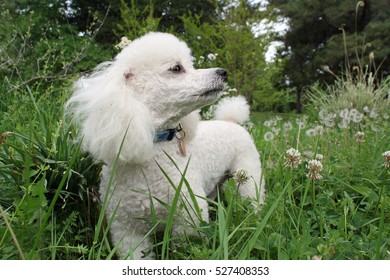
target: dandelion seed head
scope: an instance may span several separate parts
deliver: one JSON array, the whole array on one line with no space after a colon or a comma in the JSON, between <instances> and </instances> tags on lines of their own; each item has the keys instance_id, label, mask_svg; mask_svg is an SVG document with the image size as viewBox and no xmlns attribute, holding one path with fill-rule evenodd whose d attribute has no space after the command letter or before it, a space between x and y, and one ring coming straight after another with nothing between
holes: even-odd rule
<instances>
[{"instance_id":1,"label":"dandelion seed head","mask_svg":"<svg viewBox=\"0 0 390 280\"><path fill-rule=\"evenodd\" d=\"M308 129L306 132L306 135L310 137L312 137L316 136L316 130L314 128L310 128L312 129Z\"/></svg>"},{"instance_id":2,"label":"dandelion seed head","mask_svg":"<svg viewBox=\"0 0 390 280\"><path fill-rule=\"evenodd\" d=\"M287 122L283 124L283 128L285 132L286 131L287 132L292 130L293 126L291 122Z\"/></svg>"},{"instance_id":3,"label":"dandelion seed head","mask_svg":"<svg viewBox=\"0 0 390 280\"><path fill-rule=\"evenodd\" d=\"M268 133L267 131L264 135L264 140L268 142L269 141L273 140L274 139L274 135L273 133L268 131Z\"/></svg>"}]
</instances>

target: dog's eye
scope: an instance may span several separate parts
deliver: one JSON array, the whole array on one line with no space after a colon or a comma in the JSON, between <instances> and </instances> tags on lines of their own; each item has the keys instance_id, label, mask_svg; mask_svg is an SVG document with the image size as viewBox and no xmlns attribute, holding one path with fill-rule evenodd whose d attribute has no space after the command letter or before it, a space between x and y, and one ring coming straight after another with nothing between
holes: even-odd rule
<instances>
[{"instance_id":1,"label":"dog's eye","mask_svg":"<svg viewBox=\"0 0 390 280\"><path fill-rule=\"evenodd\" d=\"M171 72L179 73L184 71L183 67L180 65L176 65L172 67L169 69Z\"/></svg>"}]
</instances>

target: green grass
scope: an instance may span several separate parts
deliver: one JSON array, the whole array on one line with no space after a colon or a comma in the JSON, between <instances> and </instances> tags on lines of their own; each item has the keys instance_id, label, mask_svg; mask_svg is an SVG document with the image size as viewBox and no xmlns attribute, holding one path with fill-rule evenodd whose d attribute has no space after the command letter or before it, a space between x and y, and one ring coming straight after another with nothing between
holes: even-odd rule
<instances>
[{"instance_id":1,"label":"green grass","mask_svg":"<svg viewBox=\"0 0 390 280\"><path fill-rule=\"evenodd\" d=\"M191 187L185 179L186 170L180 170L183 176L180 185L176 185L166 176L176 193L172 205L165 205L169 213L165 220L159 220L151 213L152 229L148 236L155 239L155 247L148 249L155 251L158 259L310 259L316 256L325 259L389 259L390 225L390 170L384 166L383 152L390 150L390 130L389 119L385 116L361 111L362 117L359 122L352 121L346 122L338 114L333 123L326 122L324 114L316 115L321 108L309 107L310 117L284 113L279 119L273 114L254 114L253 123L249 129L261 154L267 189L266 203L260 212L255 211L250 202L239 198L234 180L226 182L226 190L218 194L216 200L208 200L211 215L211 221L187 222L197 234L193 236L176 236L171 234L177 205L187 199L197 201L193 193L188 199L181 196L180 189ZM75 129L62 120L62 105L67 97L64 89L61 96L55 95L59 89L48 88L42 93L36 88L20 90L13 96L21 101L17 104L14 98L4 99L3 104L7 110L1 126L2 132L10 132L3 135L0 147L0 259L107 259L118 258L109 238L109 229L113 217L104 217L104 209L107 201L99 202L98 193L100 166L93 163L89 155L82 152L78 143L74 141ZM323 155L322 179L314 180L307 177L306 163L319 154ZM286 151L291 148L299 150L302 155L302 163L296 168L288 168L285 164ZM364 132L364 143L356 142L358 130ZM200 210L196 207L183 210L197 213L196 217L200 217ZM166 230L162 233L154 232L158 225L165 225ZM11 118L16 112L16 107L22 108L17 118ZM272 140L264 137L272 133ZM151 198L154 204L159 202Z\"/></svg>"}]
</instances>

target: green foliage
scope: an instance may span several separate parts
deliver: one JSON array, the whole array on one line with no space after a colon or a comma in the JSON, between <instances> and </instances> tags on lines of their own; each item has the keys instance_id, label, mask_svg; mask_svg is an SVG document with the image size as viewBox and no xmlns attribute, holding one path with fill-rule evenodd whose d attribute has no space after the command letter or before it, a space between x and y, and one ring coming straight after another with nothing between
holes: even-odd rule
<instances>
[{"instance_id":1,"label":"green foliage","mask_svg":"<svg viewBox=\"0 0 390 280\"><path fill-rule=\"evenodd\" d=\"M153 17L154 6L153 6L152 2L141 10L138 7L135 0L131 0L130 7L125 0L120 0L120 13L122 20L119 24L118 22L116 29L114 30L115 34L119 37L126 35L128 39L133 40L149 32L153 31L157 31L160 19Z\"/></svg>"},{"instance_id":2,"label":"green foliage","mask_svg":"<svg viewBox=\"0 0 390 280\"><path fill-rule=\"evenodd\" d=\"M184 40L187 42L193 51L195 57L198 61L199 66L214 67L223 67L229 72L229 86L236 89L239 94L244 95L255 110L275 110L283 108L287 108L291 101L290 92L277 90L275 85L279 82L278 73L281 67L276 63L267 63L265 60L265 54L269 45L270 38L265 35L255 35L253 32L253 25L250 23L258 21L266 17L265 13L261 14L257 11L249 10L247 1L241 1L236 7L226 8L220 16L226 19L215 24L201 23L199 16L186 17L182 17L185 28ZM217 60L210 64L202 65L203 60L210 54L218 54Z\"/></svg>"},{"instance_id":3,"label":"green foliage","mask_svg":"<svg viewBox=\"0 0 390 280\"><path fill-rule=\"evenodd\" d=\"M96 200L96 188L98 184L100 168L94 164L90 156L80 152L79 144L73 138L75 132L73 128L63 125L62 121L51 121L47 115L40 110L31 91L30 112L37 112L29 120L30 126L23 132L12 131L4 133L1 139L0 164L1 185L0 192L0 203L6 207L10 214L8 218L22 250L28 258L59 258L63 258L64 249L67 255L73 247L80 249L84 245L80 242L88 242L98 214L95 202ZM1 227L0 250L5 257L13 259L17 256L17 251L11 251L9 229ZM67 230L77 222L68 223L69 215L77 216L78 232L75 239L64 239L65 232L60 233L60 239L57 234L64 230L61 223L67 223ZM53 210L57 211L53 217ZM54 240L49 237L56 236Z\"/></svg>"},{"instance_id":4,"label":"green foliage","mask_svg":"<svg viewBox=\"0 0 390 280\"><path fill-rule=\"evenodd\" d=\"M288 78L291 86L297 89L297 101L299 110L301 91L307 86L316 82L331 84L336 78L325 71L321 67L326 66L338 76L347 71L353 72L353 68L357 66L362 70L376 65L376 68L370 70L379 79L386 77L390 70L390 62L388 58L390 53L389 38L384 30L389 27L390 21L389 1L377 0L364 1L350 0L337 1L329 0L320 0L312 1L306 0L292 1L270 0L270 4L275 8L274 12L282 17L287 17L289 28L281 39L284 43L284 47L280 50L282 55L288 58L283 71Z\"/></svg>"}]
</instances>

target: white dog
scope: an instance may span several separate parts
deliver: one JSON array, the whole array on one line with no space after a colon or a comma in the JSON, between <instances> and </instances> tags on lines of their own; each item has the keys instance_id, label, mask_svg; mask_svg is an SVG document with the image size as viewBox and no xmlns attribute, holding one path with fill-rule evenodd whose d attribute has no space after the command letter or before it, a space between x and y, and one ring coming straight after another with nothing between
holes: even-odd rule
<instances>
[{"instance_id":1,"label":"white dog","mask_svg":"<svg viewBox=\"0 0 390 280\"><path fill-rule=\"evenodd\" d=\"M208 121L199 121L199 114L197 110L216 101L221 95L227 81L227 72L222 68L202 69L194 69L191 53L187 45L173 35L162 33L150 33L133 41L120 52L113 61L101 64L90 77L81 79L76 83L74 94L67 103L66 110L80 126L80 135L84 149L92 154L96 159L104 162L100 190L102 201L108 194L107 218L115 217L110 229L113 241L117 246L122 257L138 259L142 258L144 250L153 246L151 240L147 235L152 230L151 217L160 218L166 217L175 194L175 189L171 184L179 185L183 178L182 173L189 164L185 174L186 184L182 185L181 194L187 206L178 205L176 222L173 231L191 233L190 223L199 223L200 218L205 221L209 220L208 204L205 198L214 193L217 185L230 174L234 176L238 169L247 174L249 179L242 183L238 190L241 196L252 198L258 205L264 202L264 186L259 155L251 138L246 130L236 123L218 120ZM236 111L241 109L249 111L245 105L237 108L235 100L218 109L218 114L232 121L238 121ZM190 212L198 207L201 211L201 218Z\"/></svg>"}]
</instances>

